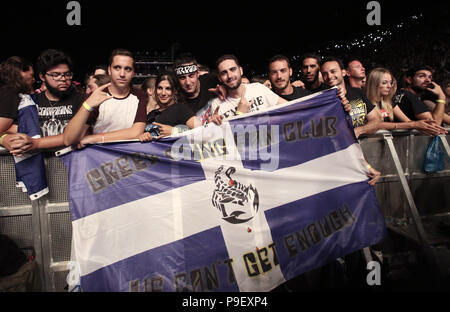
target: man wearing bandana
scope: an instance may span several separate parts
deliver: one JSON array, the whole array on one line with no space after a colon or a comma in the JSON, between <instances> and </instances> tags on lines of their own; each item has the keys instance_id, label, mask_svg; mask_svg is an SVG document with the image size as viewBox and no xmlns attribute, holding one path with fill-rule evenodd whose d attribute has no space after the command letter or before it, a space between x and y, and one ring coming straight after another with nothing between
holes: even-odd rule
<instances>
[{"instance_id":1,"label":"man wearing bandana","mask_svg":"<svg viewBox=\"0 0 450 312\"><path fill-rule=\"evenodd\" d=\"M210 100L216 97L220 90L219 83L216 75L210 74L199 75L197 62L193 56L189 54L182 54L175 62L175 66L174 70L179 82L185 96L186 103L193 112L199 117L205 122L210 114L209 106L207 105Z\"/></svg>"}]
</instances>

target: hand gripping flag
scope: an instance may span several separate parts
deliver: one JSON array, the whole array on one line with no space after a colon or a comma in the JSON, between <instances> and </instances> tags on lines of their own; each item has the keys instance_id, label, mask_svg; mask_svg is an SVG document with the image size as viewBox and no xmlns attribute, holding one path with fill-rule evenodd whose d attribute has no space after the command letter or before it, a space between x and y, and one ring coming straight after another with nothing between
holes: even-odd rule
<instances>
[{"instance_id":1,"label":"hand gripping flag","mask_svg":"<svg viewBox=\"0 0 450 312\"><path fill-rule=\"evenodd\" d=\"M38 199L49 192L46 177L44 160L41 151L25 152L22 156L14 156L16 177L16 186L27 192L31 200ZM26 134L32 138L41 138L38 116L37 106L29 94L20 94L21 100L18 109L18 132Z\"/></svg>"},{"instance_id":2,"label":"hand gripping flag","mask_svg":"<svg viewBox=\"0 0 450 312\"><path fill-rule=\"evenodd\" d=\"M211 125L190 131L182 136L146 143L116 143L92 146L61 156L69 171L69 199L73 230L74 246L81 276L81 285L84 291L269 291L287 280L355 251L379 242L385 236L386 228L373 188L368 185L367 170L361 149L354 135L351 123L336 96L336 90L329 90L305 98L230 120L221 126Z\"/></svg>"}]
</instances>

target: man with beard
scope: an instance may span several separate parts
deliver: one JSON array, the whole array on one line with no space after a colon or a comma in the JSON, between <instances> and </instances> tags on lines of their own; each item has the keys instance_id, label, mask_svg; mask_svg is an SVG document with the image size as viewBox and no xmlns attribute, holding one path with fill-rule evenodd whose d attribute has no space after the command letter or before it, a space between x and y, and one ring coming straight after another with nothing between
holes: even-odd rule
<instances>
[{"instance_id":1,"label":"man with beard","mask_svg":"<svg viewBox=\"0 0 450 312\"><path fill-rule=\"evenodd\" d=\"M41 80L46 87L45 91L37 95L38 115L39 123L41 130L41 138L31 138L24 134L16 134L22 139L15 141L14 149L20 153L33 150L54 148L64 146L63 139L63 133L64 129L81 105L84 100L84 95L78 92L72 84L72 61L70 57L60 50L49 49L42 52L38 58L36 65L37 71Z\"/></svg>"},{"instance_id":2,"label":"man with beard","mask_svg":"<svg viewBox=\"0 0 450 312\"><path fill-rule=\"evenodd\" d=\"M227 54L218 58L216 62L216 66L218 73L218 80L225 86L227 97L223 100L216 98L211 101L211 110L213 114L209 121L220 125L222 120L235 116L251 112L255 112L268 107L288 102L263 85L259 83L242 84L242 80L243 70L237 59L234 55Z\"/></svg>"},{"instance_id":3,"label":"man with beard","mask_svg":"<svg viewBox=\"0 0 450 312\"><path fill-rule=\"evenodd\" d=\"M320 67L321 57L316 54L312 53L306 53L301 56L301 70L303 78L305 84L305 88L313 93L318 92L324 90L328 88L323 82L320 71Z\"/></svg>"},{"instance_id":4,"label":"man with beard","mask_svg":"<svg viewBox=\"0 0 450 312\"><path fill-rule=\"evenodd\" d=\"M66 126L83 102L85 96L77 92L72 84L72 79L73 75L72 68L72 61L70 57L61 51L50 49L42 52L38 59L36 64L39 76L41 80L46 85L46 91L38 95L38 113L42 136L57 136L61 140L58 146L62 146L62 134Z\"/></svg>"},{"instance_id":5,"label":"man with beard","mask_svg":"<svg viewBox=\"0 0 450 312\"><path fill-rule=\"evenodd\" d=\"M433 70L427 66L411 68L407 73L406 78L407 87L398 91L393 100L411 120L417 120L434 119L437 125L441 125L445 112L445 95L441 87L432 80ZM434 96L436 105L433 111L430 111L424 103L422 99L426 96Z\"/></svg>"},{"instance_id":6,"label":"man with beard","mask_svg":"<svg viewBox=\"0 0 450 312\"><path fill-rule=\"evenodd\" d=\"M272 90L281 97L289 101L300 98L307 95L311 94L311 92L300 87L296 87L291 84L292 69L290 65L289 59L283 55L276 55L269 60L269 78L272 85Z\"/></svg>"}]
</instances>

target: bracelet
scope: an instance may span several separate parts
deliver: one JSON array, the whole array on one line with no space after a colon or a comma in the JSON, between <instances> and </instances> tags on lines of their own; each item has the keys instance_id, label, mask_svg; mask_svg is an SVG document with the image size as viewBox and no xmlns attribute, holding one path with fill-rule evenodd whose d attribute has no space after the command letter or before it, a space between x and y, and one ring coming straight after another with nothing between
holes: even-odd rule
<instances>
[{"instance_id":1,"label":"bracelet","mask_svg":"<svg viewBox=\"0 0 450 312\"><path fill-rule=\"evenodd\" d=\"M85 102L82 103L84 104L82 104L85 109L89 112L90 112L94 109Z\"/></svg>"},{"instance_id":2,"label":"bracelet","mask_svg":"<svg viewBox=\"0 0 450 312\"><path fill-rule=\"evenodd\" d=\"M373 167L369 164L366 165L367 169L371 169Z\"/></svg>"},{"instance_id":3,"label":"bracelet","mask_svg":"<svg viewBox=\"0 0 450 312\"><path fill-rule=\"evenodd\" d=\"M105 134L103 131L101 134L101 143L102 145L105 141Z\"/></svg>"},{"instance_id":4,"label":"bracelet","mask_svg":"<svg viewBox=\"0 0 450 312\"><path fill-rule=\"evenodd\" d=\"M0 138L0 144L1 146L4 138L5 137L9 134L3 134Z\"/></svg>"},{"instance_id":5,"label":"bracelet","mask_svg":"<svg viewBox=\"0 0 450 312\"><path fill-rule=\"evenodd\" d=\"M439 99L435 101L438 103L440 103L445 104L445 100L441 100Z\"/></svg>"},{"instance_id":6,"label":"bracelet","mask_svg":"<svg viewBox=\"0 0 450 312\"><path fill-rule=\"evenodd\" d=\"M242 115L245 113L238 111L236 111L236 115Z\"/></svg>"}]
</instances>

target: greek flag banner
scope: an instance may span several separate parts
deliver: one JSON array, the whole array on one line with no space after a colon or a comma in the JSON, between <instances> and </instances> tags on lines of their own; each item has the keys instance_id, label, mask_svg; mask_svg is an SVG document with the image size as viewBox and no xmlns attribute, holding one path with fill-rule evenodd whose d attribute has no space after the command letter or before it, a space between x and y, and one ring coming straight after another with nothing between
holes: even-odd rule
<instances>
[{"instance_id":1,"label":"greek flag banner","mask_svg":"<svg viewBox=\"0 0 450 312\"><path fill-rule=\"evenodd\" d=\"M37 199L48 193L49 189L48 190L44 161L43 156L40 151L25 152L22 156L14 156L16 177L16 186L22 188L22 192L27 192L31 200ZM21 100L18 109L18 132L26 134L32 138L40 138L41 136L38 117L37 105L30 95L24 94L20 94Z\"/></svg>"},{"instance_id":2,"label":"greek flag banner","mask_svg":"<svg viewBox=\"0 0 450 312\"><path fill-rule=\"evenodd\" d=\"M289 279L323 265L337 258L379 242L385 236L386 226L372 187L368 185L367 171L361 149L355 137L349 116L342 110L335 88L275 107L231 119L220 126L212 124L186 132L181 135L147 143L129 142L95 145L60 156L69 171L69 199L73 230L74 248L81 276L81 286L84 291L269 291Z\"/></svg>"}]
</instances>

